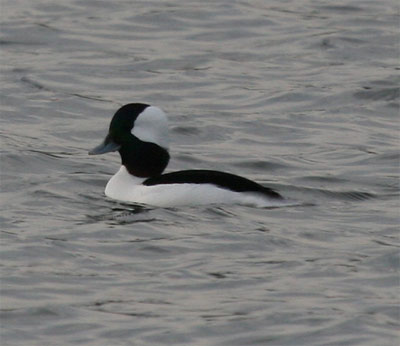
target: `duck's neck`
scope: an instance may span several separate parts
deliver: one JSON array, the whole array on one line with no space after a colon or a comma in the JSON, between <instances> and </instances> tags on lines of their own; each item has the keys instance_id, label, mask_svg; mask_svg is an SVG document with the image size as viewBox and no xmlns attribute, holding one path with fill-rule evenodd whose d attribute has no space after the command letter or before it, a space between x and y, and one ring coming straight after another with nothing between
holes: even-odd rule
<instances>
[{"instance_id":1,"label":"duck's neck","mask_svg":"<svg viewBox=\"0 0 400 346\"><path fill-rule=\"evenodd\" d=\"M167 150L156 144L142 141L134 137L128 144L121 147L119 151L122 163L125 166L129 173L137 177L150 177L160 175L168 165L170 156Z\"/></svg>"}]
</instances>

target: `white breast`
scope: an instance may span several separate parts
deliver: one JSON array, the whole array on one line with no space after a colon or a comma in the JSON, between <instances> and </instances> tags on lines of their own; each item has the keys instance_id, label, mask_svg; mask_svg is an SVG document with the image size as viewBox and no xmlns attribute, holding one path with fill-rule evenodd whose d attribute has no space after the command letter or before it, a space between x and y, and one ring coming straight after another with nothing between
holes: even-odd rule
<instances>
[{"instance_id":1,"label":"white breast","mask_svg":"<svg viewBox=\"0 0 400 346\"><path fill-rule=\"evenodd\" d=\"M168 184L149 186L141 185L145 178L138 178L131 175L123 165L120 170L111 178L106 187L105 192L106 196L117 200L134 203L145 204L153 206L162 207L192 206L199 205L224 204L238 204L264 207L279 206L285 204L281 201L270 199L262 195L255 193L234 192L224 189L222 189L210 184Z\"/></svg>"}]
</instances>

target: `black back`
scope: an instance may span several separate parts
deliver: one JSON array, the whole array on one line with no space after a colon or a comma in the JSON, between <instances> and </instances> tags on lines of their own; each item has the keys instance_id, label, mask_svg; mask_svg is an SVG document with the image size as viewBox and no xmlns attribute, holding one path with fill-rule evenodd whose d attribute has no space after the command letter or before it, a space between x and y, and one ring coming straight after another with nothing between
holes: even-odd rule
<instances>
[{"instance_id":1,"label":"black back","mask_svg":"<svg viewBox=\"0 0 400 346\"><path fill-rule=\"evenodd\" d=\"M152 186L162 184L182 184L186 183L197 184L212 184L218 187L236 192L254 192L263 194L269 197L278 199L282 198L278 193L271 189L243 177L228 173L210 170L187 170L183 171L173 172L148 178L143 183L143 185Z\"/></svg>"}]
</instances>

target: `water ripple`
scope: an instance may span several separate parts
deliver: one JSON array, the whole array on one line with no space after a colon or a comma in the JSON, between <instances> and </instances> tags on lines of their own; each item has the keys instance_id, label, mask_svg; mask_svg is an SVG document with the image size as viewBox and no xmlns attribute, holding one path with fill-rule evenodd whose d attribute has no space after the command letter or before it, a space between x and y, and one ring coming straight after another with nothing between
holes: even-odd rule
<instances>
[{"instance_id":1,"label":"water ripple","mask_svg":"<svg viewBox=\"0 0 400 346\"><path fill-rule=\"evenodd\" d=\"M2 58L3 96L1 104L1 233L4 249L1 254L1 341L6 345L51 345L68 344L91 345L265 345L393 345L398 341L398 225L399 193L398 116L399 102L397 5L393 0L348 2L333 4L311 1L184 1L115 1L71 0L62 2L21 0L2 3ZM117 154L90 158L86 152L104 138L110 118L118 107L129 102L146 102L162 107L169 114L171 134L171 169L216 169L243 175L274 188L296 204L270 210L240 206L210 206L163 209L115 202L104 196L104 185L120 164Z\"/></svg>"}]
</instances>

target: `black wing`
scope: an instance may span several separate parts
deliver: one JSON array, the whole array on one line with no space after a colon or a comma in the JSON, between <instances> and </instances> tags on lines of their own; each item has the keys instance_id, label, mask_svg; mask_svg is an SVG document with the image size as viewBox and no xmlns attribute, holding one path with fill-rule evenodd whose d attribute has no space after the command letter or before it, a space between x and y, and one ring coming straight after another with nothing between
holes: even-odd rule
<instances>
[{"instance_id":1,"label":"black wing","mask_svg":"<svg viewBox=\"0 0 400 346\"><path fill-rule=\"evenodd\" d=\"M172 172L149 178L143 182L144 185L149 186L163 184L181 184L185 183L200 184L212 184L222 188L237 192L255 192L263 194L271 198L276 198L278 199L282 198L280 194L271 189L243 177L228 173L210 170L186 170L184 171Z\"/></svg>"}]
</instances>

